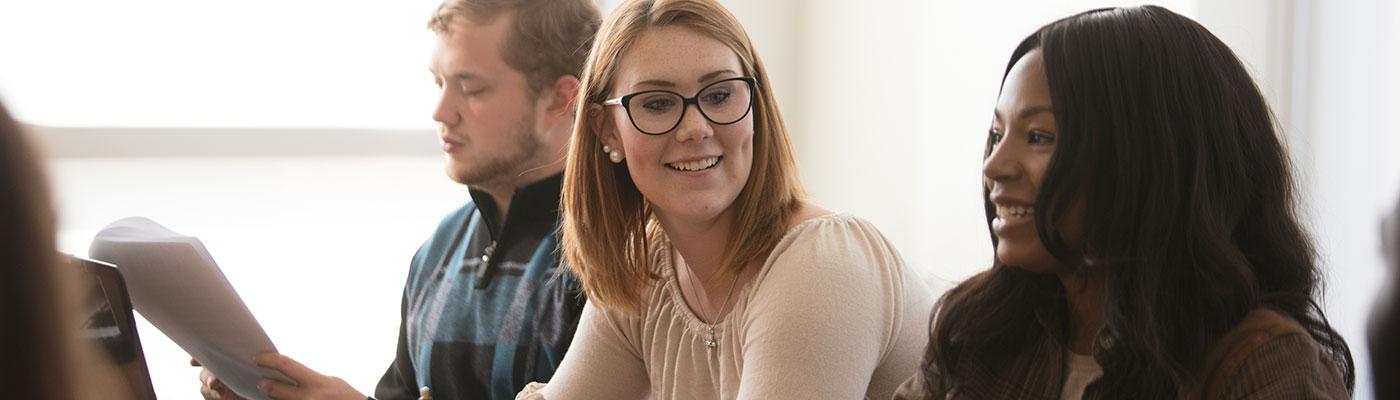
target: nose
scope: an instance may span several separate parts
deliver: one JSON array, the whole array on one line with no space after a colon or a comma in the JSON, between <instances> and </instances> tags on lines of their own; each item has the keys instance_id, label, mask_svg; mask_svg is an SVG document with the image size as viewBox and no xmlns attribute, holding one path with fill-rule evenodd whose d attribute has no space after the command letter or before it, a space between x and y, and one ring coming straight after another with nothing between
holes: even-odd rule
<instances>
[{"instance_id":1,"label":"nose","mask_svg":"<svg viewBox=\"0 0 1400 400\"><path fill-rule=\"evenodd\" d=\"M675 137L679 142L697 141L712 137L714 132L711 122L703 116L698 104L689 104L684 108L680 123L677 127Z\"/></svg>"},{"instance_id":2,"label":"nose","mask_svg":"<svg viewBox=\"0 0 1400 400\"><path fill-rule=\"evenodd\" d=\"M984 178L984 183L988 189L992 189L994 183L1018 179L1024 171L1018 161L1019 149L1003 136L1002 142L992 147L990 152L984 160L983 172Z\"/></svg>"},{"instance_id":3,"label":"nose","mask_svg":"<svg viewBox=\"0 0 1400 400\"><path fill-rule=\"evenodd\" d=\"M451 101L450 90L443 88L440 91L439 99L432 115L432 119L438 122L445 126L454 126L461 122L461 115L456 111L455 104Z\"/></svg>"}]
</instances>

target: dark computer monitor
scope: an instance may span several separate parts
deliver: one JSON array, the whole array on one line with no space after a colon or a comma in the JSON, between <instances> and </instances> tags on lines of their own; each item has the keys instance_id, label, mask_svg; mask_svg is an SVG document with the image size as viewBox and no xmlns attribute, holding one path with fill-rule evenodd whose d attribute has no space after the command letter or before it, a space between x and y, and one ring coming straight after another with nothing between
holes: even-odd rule
<instances>
[{"instance_id":1,"label":"dark computer monitor","mask_svg":"<svg viewBox=\"0 0 1400 400\"><path fill-rule=\"evenodd\" d=\"M136 400L152 400L156 399L138 334L130 299L124 280L118 269L111 264L75 257L69 257L69 262L83 272L79 291L82 295L81 303L82 319L80 337L95 343L102 354L118 367L132 392L130 398Z\"/></svg>"}]
</instances>

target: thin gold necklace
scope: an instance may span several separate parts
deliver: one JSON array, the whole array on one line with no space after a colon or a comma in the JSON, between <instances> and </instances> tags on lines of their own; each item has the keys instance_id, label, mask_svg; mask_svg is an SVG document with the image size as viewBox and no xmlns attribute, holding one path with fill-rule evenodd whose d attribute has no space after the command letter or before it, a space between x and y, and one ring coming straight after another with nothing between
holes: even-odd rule
<instances>
[{"instance_id":1,"label":"thin gold necklace","mask_svg":"<svg viewBox=\"0 0 1400 400\"><path fill-rule=\"evenodd\" d=\"M718 313L713 315L708 314L709 304L707 295L702 304L702 316L706 321L701 321L706 323L708 337L705 342L706 347L712 351L716 349L718 345L715 330L714 323L718 323L717 318L724 313L737 282L740 274L735 274L730 286L724 298ZM692 291L703 296L703 290L695 288L697 276L686 262L685 266ZM713 323L707 321L714 321Z\"/></svg>"}]
</instances>

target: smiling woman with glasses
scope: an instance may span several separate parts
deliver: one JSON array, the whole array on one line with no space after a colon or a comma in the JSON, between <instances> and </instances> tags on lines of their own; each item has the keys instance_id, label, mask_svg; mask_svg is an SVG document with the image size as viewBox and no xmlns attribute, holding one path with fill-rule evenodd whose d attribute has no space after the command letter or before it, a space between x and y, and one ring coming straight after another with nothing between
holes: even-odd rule
<instances>
[{"instance_id":1,"label":"smiling woman with glasses","mask_svg":"<svg viewBox=\"0 0 1400 400\"><path fill-rule=\"evenodd\" d=\"M528 386L519 399L733 399L816 399L889 398L902 380L916 371L933 296L876 228L858 217L826 211L804 200L788 135L763 66L743 28L729 12L713 0L636 0L622 4L603 26L585 68L579 112L565 170L562 199L562 249L569 268L580 278L589 299L567 356L549 384Z\"/></svg>"}]
</instances>

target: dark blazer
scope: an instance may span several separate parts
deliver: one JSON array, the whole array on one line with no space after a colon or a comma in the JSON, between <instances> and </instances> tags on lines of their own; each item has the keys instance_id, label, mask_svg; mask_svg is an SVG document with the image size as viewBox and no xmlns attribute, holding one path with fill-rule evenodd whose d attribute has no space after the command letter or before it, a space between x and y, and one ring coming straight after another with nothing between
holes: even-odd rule
<instances>
[{"instance_id":1,"label":"dark blazer","mask_svg":"<svg viewBox=\"0 0 1400 400\"><path fill-rule=\"evenodd\" d=\"M1331 359L1301 325L1289 317L1268 309L1255 309L1221 338L1207 357L1200 374L1203 386L1189 398L1206 400L1223 399L1350 399L1343 378ZM1059 400L1065 375L1065 348L1047 337L1040 351L1010 366L983 366L992 385L977 389L978 393L962 392L927 384L922 370L903 385L896 394L895 399L1031 399ZM1091 391L1085 393L1085 399L1096 398Z\"/></svg>"}]
</instances>

